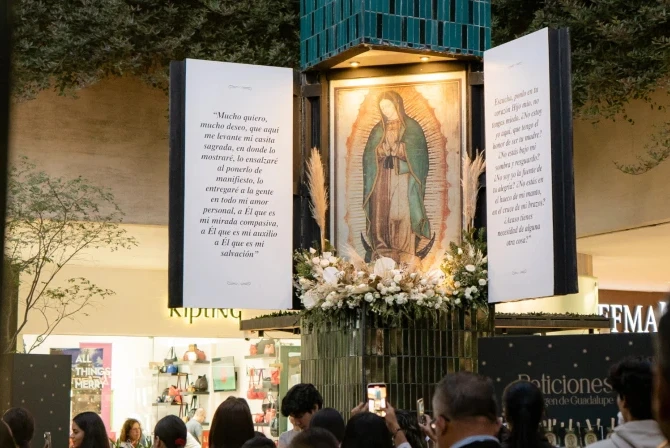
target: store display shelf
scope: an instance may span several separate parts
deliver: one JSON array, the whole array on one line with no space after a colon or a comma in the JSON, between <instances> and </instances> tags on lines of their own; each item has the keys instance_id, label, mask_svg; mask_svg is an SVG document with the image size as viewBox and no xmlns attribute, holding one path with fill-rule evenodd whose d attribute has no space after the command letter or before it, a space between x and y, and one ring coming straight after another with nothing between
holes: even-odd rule
<instances>
[{"instance_id":1,"label":"store display shelf","mask_svg":"<svg viewBox=\"0 0 670 448\"><path fill-rule=\"evenodd\" d=\"M255 423L254 426L257 427L268 427L271 425L267 423Z\"/></svg>"},{"instance_id":2,"label":"store display shelf","mask_svg":"<svg viewBox=\"0 0 670 448\"><path fill-rule=\"evenodd\" d=\"M189 375L186 373L155 373L151 375L154 377L170 377L185 376Z\"/></svg>"},{"instance_id":3,"label":"store display shelf","mask_svg":"<svg viewBox=\"0 0 670 448\"><path fill-rule=\"evenodd\" d=\"M245 356L245 359L275 359L277 358L276 355L267 355L262 354L258 355L249 355Z\"/></svg>"},{"instance_id":4,"label":"store display shelf","mask_svg":"<svg viewBox=\"0 0 670 448\"><path fill-rule=\"evenodd\" d=\"M197 361L178 361L174 364L179 365L207 365L211 363L209 360L199 360Z\"/></svg>"},{"instance_id":5,"label":"store display shelf","mask_svg":"<svg viewBox=\"0 0 670 448\"><path fill-rule=\"evenodd\" d=\"M171 406L178 407L182 405L178 403L161 403L155 402L157 403L152 403L152 406L155 407L173 407Z\"/></svg>"},{"instance_id":6,"label":"store display shelf","mask_svg":"<svg viewBox=\"0 0 670 448\"><path fill-rule=\"evenodd\" d=\"M183 396L205 395L209 395L211 393L209 392L187 392L180 394Z\"/></svg>"}]
</instances>

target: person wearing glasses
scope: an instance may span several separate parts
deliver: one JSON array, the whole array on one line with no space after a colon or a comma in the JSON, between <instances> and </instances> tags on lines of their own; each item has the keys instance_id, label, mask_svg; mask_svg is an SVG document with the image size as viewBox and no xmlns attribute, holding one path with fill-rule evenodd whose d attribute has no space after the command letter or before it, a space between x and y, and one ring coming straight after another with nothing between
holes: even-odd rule
<instances>
[{"instance_id":1,"label":"person wearing glasses","mask_svg":"<svg viewBox=\"0 0 670 448\"><path fill-rule=\"evenodd\" d=\"M433 419L426 415L426 423L421 426L429 437L441 448L500 448L500 443L497 437L501 425L497 415L497 407L493 383L490 379L470 372L459 372L445 377L438 384L433 399L433 406L434 414Z\"/></svg>"}]
</instances>

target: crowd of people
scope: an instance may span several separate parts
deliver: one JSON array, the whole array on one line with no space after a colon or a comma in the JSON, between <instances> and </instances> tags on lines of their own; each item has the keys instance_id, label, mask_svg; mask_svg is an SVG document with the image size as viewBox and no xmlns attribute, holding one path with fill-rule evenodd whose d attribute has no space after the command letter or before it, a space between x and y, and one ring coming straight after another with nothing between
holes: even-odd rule
<instances>
[{"instance_id":1,"label":"crowd of people","mask_svg":"<svg viewBox=\"0 0 670 448\"><path fill-rule=\"evenodd\" d=\"M388 402L383 417L367 411L367 403L362 403L351 412L351 418L345 423L341 413L334 409L326 407L318 390L312 384L299 384L293 387L282 400L281 412L293 422L294 428L279 437L278 448L426 448L429 443L438 448L551 448L541 423L546 416L545 401L540 389L531 382L515 381L504 390L501 416L496 400L494 385L490 379L474 373L460 372L445 377L437 384L432 403L432 418L426 414L420 421L417 415L394 409ZM657 338L657 351L655 361L643 358L627 358L613 366L609 375L623 422L615 428L612 436L589 446L596 448L667 448L670 437L670 313L660 319ZM246 399L231 397L220 404L213 417L209 437L209 448L275 448L275 442L256 431L249 406ZM199 448L202 440L202 425L206 411L199 409L187 424L178 416L163 417L154 427L150 445L154 448ZM12 408L4 413L0 427L0 448L30 448L35 426L32 416L26 409ZM110 448L110 443L104 423L96 413L85 412L73 417L70 444L72 448ZM119 447L136 448L143 446L141 423L130 418L122 428Z\"/></svg>"}]
</instances>

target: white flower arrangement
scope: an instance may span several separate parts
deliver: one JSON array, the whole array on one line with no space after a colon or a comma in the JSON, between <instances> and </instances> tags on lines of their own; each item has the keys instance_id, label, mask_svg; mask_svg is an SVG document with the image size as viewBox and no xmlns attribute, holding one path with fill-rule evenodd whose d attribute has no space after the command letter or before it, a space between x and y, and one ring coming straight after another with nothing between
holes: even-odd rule
<instances>
[{"instance_id":1,"label":"white flower arrangement","mask_svg":"<svg viewBox=\"0 0 670 448\"><path fill-rule=\"evenodd\" d=\"M364 301L373 313L387 316L402 313L447 311L457 308L471 308L486 307L487 290L486 257L473 239L471 234L465 233L463 247L453 246L441 269L423 272L413 266L399 265L392 259L383 257L367 264L354 253L350 254L351 261L338 257L332 252L319 253L314 249L296 252L296 285L303 305L308 312L333 313L360 308Z\"/></svg>"},{"instance_id":2,"label":"white flower arrangement","mask_svg":"<svg viewBox=\"0 0 670 448\"><path fill-rule=\"evenodd\" d=\"M487 305L488 299L488 270L484 229L477 231L471 230L463 232L463 240L460 247L453 243L450 246L450 250L442 265L442 269L445 273L445 282L454 299L459 299L468 303L475 307Z\"/></svg>"},{"instance_id":3,"label":"white flower arrangement","mask_svg":"<svg viewBox=\"0 0 670 448\"><path fill-rule=\"evenodd\" d=\"M446 310L453 307L452 299L445 287L445 275L440 269L424 273L405 265L397 265L395 261L389 258L379 258L373 263L354 263L335 256L329 251L318 256L310 250L298 253L296 257L298 273L296 277L296 285L300 293L300 298L306 310L320 309L325 310L356 309L366 302L371 310L380 314L386 314L396 307L420 307L433 310Z\"/></svg>"},{"instance_id":4,"label":"white flower arrangement","mask_svg":"<svg viewBox=\"0 0 670 448\"><path fill-rule=\"evenodd\" d=\"M413 316L458 308L487 308L488 286L486 247L483 229L476 233L472 228L479 185L478 178L484 170L485 164L481 152L473 159L464 157L463 192L465 199L465 229L461 246L451 243L450 249L440 269L423 272L414 266L398 264L390 258L383 257L367 264L353 249L349 250L348 260L336 256L325 238L326 211L328 207L328 193L325 184L325 174L319 152L313 148L307 168L308 188L310 192L312 214L320 229L320 243L323 253L313 248L297 251L295 255L296 269L295 283L307 315L326 320L335 315L365 306L374 313L386 316Z\"/></svg>"}]
</instances>

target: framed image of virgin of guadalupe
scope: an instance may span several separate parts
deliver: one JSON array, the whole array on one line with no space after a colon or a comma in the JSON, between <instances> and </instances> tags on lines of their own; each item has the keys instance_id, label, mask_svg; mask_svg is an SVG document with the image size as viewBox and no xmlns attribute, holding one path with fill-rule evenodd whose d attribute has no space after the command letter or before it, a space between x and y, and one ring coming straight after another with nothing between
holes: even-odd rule
<instances>
[{"instance_id":1,"label":"framed image of virgin of guadalupe","mask_svg":"<svg viewBox=\"0 0 670 448\"><path fill-rule=\"evenodd\" d=\"M331 193L334 202L331 214L331 231L335 246L341 254L346 247L352 247L368 261L381 257L389 257L400 263L419 264L423 270L438 267L451 241L458 241L461 231L461 155L464 149L465 135L465 74L461 72L442 73L330 81L331 174Z\"/></svg>"}]
</instances>

